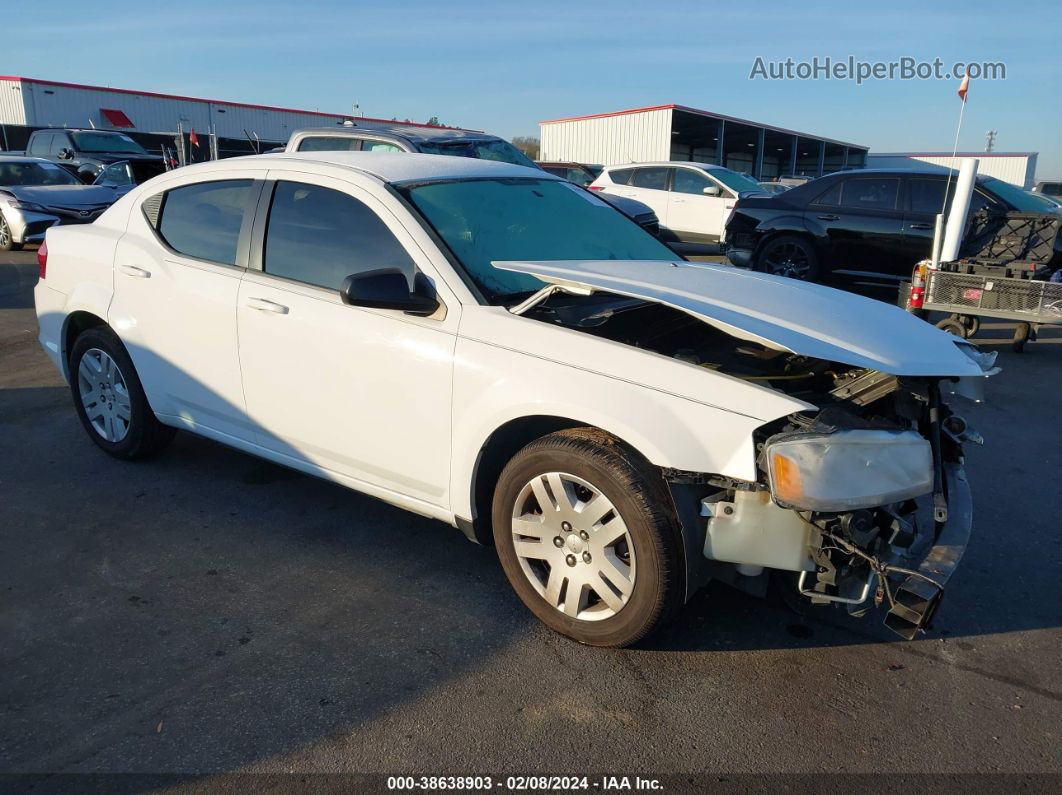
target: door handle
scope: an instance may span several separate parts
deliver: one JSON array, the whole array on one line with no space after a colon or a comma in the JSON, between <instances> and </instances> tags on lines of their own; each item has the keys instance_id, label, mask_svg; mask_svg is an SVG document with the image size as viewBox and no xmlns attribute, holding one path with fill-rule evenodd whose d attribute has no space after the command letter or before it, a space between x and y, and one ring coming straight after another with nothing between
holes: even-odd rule
<instances>
[{"instance_id":1,"label":"door handle","mask_svg":"<svg viewBox=\"0 0 1062 795\"><path fill-rule=\"evenodd\" d=\"M818 219L826 221L834 221L839 220L839 216L831 214L827 214L825 215L821 215L817 216Z\"/></svg>"},{"instance_id":2,"label":"door handle","mask_svg":"<svg viewBox=\"0 0 1062 795\"><path fill-rule=\"evenodd\" d=\"M130 276L138 278L150 278L151 272L143 268L132 265L119 265L119 270L123 273Z\"/></svg>"},{"instance_id":3,"label":"door handle","mask_svg":"<svg viewBox=\"0 0 1062 795\"><path fill-rule=\"evenodd\" d=\"M930 230L935 228L934 225L926 223L915 223L910 225L910 228L914 230Z\"/></svg>"},{"instance_id":4,"label":"door handle","mask_svg":"<svg viewBox=\"0 0 1062 795\"><path fill-rule=\"evenodd\" d=\"M286 306L266 299L255 297L249 297L247 301L247 306L256 310L280 314L287 314L290 309Z\"/></svg>"},{"instance_id":5,"label":"door handle","mask_svg":"<svg viewBox=\"0 0 1062 795\"><path fill-rule=\"evenodd\" d=\"M685 200L683 199L672 198L672 203L685 203Z\"/></svg>"}]
</instances>

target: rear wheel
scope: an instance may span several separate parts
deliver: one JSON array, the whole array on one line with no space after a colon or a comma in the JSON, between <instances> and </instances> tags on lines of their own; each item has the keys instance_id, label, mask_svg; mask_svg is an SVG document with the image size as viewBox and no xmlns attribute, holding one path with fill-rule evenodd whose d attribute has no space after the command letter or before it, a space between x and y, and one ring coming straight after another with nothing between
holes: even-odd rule
<instances>
[{"instance_id":1,"label":"rear wheel","mask_svg":"<svg viewBox=\"0 0 1062 795\"><path fill-rule=\"evenodd\" d=\"M13 234L9 225L0 212L0 251L17 251L22 249L23 245L14 241Z\"/></svg>"},{"instance_id":2,"label":"rear wheel","mask_svg":"<svg viewBox=\"0 0 1062 795\"><path fill-rule=\"evenodd\" d=\"M515 455L502 472L493 498L493 535L503 569L522 602L547 626L584 644L614 647L633 644L665 622L681 606L683 595L679 532L667 489L658 471L633 451L598 430L586 428L558 432L536 440Z\"/></svg>"},{"instance_id":3,"label":"rear wheel","mask_svg":"<svg viewBox=\"0 0 1062 795\"><path fill-rule=\"evenodd\" d=\"M813 281L819 276L818 259L810 242L795 235L782 235L767 242L757 257L755 270L781 276L803 280Z\"/></svg>"},{"instance_id":4,"label":"rear wheel","mask_svg":"<svg viewBox=\"0 0 1062 795\"><path fill-rule=\"evenodd\" d=\"M118 337L107 327L96 327L85 331L76 340L71 351L69 364L70 384L76 411L89 436L101 449L119 458L132 459L147 457L164 448L173 438L176 430L159 422L149 405L131 359Z\"/></svg>"}]
</instances>

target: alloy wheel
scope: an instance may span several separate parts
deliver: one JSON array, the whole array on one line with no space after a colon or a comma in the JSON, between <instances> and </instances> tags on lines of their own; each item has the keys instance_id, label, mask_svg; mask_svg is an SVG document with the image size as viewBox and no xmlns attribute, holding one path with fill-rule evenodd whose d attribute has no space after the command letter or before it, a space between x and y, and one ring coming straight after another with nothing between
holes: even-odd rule
<instances>
[{"instance_id":1,"label":"alloy wheel","mask_svg":"<svg viewBox=\"0 0 1062 795\"><path fill-rule=\"evenodd\" d=\"M785 242L770 248L764 256L764 262L769 273L796 279L806 279L810 272L810 262L807 253L802 246L792 242Z\"/></svg>"},{"instance_id":2,"label":"alloy wheel","mask_svg":"<svg viewBox=\"0 0 1062 795\"><path fill-rule=\"evenodd\" d=\"M515 552L523 573L541 597L557 610L572 618L589 621L606 619L616 615L628 602L634 590L636 571L634 547L626 524L610 500L594 484L567 473L550 472L536 476L522 487L515 502L512 515L512 533Z\"/></svg>"},{"instance_id":3,"label":"alloy wheel","mask_svg":"<svg viewBox=\"0 0 1062 795\"><path fill-rule=\"evenodd\" d=\"M12 238L12 234L5 218L0 214L0 248L6 249L11 244Z\"/></svg>"},{"instance_id":4,"label":"alloy wheel","mask_svg":"<svg viewBox=\"0 0 1062 795\"><path fill-rule=\"evenodd\" d=\"M93 429L106 441L117 444L128 435L131 419L131 403L126 381L116 361L100 348L89 348L82 357L78 367L78 379L79 393L86 416Z\"/></svg>"}]
</instances>

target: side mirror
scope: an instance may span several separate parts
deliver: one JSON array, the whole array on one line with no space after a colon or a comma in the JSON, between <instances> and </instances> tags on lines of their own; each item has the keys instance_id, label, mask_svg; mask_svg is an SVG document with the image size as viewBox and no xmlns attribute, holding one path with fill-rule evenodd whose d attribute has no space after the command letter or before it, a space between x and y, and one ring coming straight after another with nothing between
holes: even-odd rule
<instances>
[{"instance_id":1,"label":"side mirror","mask_svg":"<svg viewBox=\"0 0 1062 795\"><path fill-rule=\"evenodd\" d=\"M720 196L720 189L716 186L708 186L703 189L703 194L709 196Z\"/></svg>"},{"instance_id":2,"label":"side mirror","mask_svg":"<svg viewBox=\"0 0 1062 795\"><path fill-rule=\"evenodd\" d=\"M59 150L58 155L59 160L72 160L74 157L74 152L69 148L64 147Z\"/></svg>"},{"instance_id":3,"label":"side mirror","mask_svg":"<svg viewBox=\"0 0 1062 795\"><path fill-rule=\"evenodd\" d=\"M388 268L353 274L345 279L340 289L341 298L344 304L371 308L397 310L413 315L428 316L434 313L439 307L439 301L431 291L430 285L422 274L417 274L414 291L410 291L407 278L399 269Z\"/></svg>"}]
</instances>

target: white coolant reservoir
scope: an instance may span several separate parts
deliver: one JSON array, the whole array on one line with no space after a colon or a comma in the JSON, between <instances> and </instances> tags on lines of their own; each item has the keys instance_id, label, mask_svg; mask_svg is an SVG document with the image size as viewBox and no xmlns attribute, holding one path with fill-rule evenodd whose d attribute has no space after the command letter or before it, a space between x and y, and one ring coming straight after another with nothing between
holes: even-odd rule
<instances>
[{"instance_id":1,"label":"white coolant reservoir","mask_svg":"<svg viewBox=\"0 0 1062 795\"><path fill-rule=\"evenodd\" d=\"M754 573L757 566L791 571L814 570L815 565L811 557L812 543L817 541L815 530L794 511L781 508L771 501L769 491L737 491L732 502L725 501L719 502L702 501L701 515L708 517L704 553L706 558L743 565L739 571Z\"/></svg>"}]
</instances>

